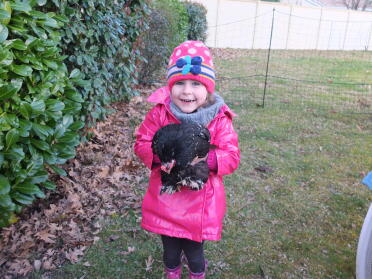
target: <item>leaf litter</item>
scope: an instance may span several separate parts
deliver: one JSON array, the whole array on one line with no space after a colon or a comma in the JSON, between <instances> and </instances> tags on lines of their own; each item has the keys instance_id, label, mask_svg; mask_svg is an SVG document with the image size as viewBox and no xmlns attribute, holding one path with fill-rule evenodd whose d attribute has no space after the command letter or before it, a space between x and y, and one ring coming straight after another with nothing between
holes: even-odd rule
<instances>
[{"instance_id":1,"label":"leaf litter","mask_svg":"<svg viewBox=\"0 0 372 279\"><path fill-rule=\"evenodd\" d=\"M93 135L88 142L81 143L77 149L77 154L75 158L70 160L61 167L66 171L67 176L50 175L50 179L56 183L58 189L46 193L46 199L36 201L33 205L23 211L18 222L0 231L0 277L5 279L23 276L34 270L52 270L68 262L75 263L79 261L88 247L100 239L96 235L102 230L101 221L106 217L116 214L124 214L128 209L139 210L141 203L141 198L138 193L148 184L143 179L148 176L148 171L133 153L134 135L136 127L144 118L144 111L149 110L149 105L145 100L148 94L154 90L154 87L140 89L142 95L133 97L129 103L122 102L111 104L115 112L107 117L105 121L97 123L96 127L88 129ZM146 267L150 271L153 261L150 257L146 262ZM128 247L128 251L123 253L130 253L134 251L134 247ZM118 237L112 236L109 241L115 241Z\"/></svg>"}]
</instances>

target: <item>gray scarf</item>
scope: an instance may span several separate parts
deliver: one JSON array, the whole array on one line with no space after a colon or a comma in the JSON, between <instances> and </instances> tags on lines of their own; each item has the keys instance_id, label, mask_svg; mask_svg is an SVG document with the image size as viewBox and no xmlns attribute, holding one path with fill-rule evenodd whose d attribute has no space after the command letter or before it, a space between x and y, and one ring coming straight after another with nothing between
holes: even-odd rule
<instances>
[{"instance_id":1,"label":"gray scarf","mask_svg":"<svg viewBox=\"0 0 372 279\"><path fill-rule=\"evenodd\" d=\"M201 124L206 127L215 117L218 113L221 107L225 104L223 98L217 94L215 92L214 94L215 98L215 102L214 103L209 105L210 106L202 107L198 108L196 112L190 113L185 113L180 110L173 102L172 100L170 103L170 107L171 111L176 117L176 118L182 122L186 122L187 123L192 122L196 122Z\"/></svg>"}]
</instances>

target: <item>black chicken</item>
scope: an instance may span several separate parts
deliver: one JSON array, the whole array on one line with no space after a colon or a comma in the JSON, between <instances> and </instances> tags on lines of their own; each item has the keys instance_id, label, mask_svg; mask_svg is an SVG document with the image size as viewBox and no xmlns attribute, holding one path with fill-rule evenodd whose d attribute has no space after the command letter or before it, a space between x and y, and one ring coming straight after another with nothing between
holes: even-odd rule
<instances>
[{"instance_id":1,"label":"black chicken","mask_svg":"<svg viewBox=\"0 0 372 279\"><path fill-rule=\"evenodd\" d=\"M207 181L209 174L209 169L206 160L197 160L207 156L210 148L210 134L208 129L197 123L183 123L181 124L170 124L159 129L154 136L152 142L152 149L154 154L159 156L161 163L161 175L162 185L160 194L166 193L171 194L180 190L180 186L188 186L194 190L200 190Z\"/></svg>"}]
</instances>

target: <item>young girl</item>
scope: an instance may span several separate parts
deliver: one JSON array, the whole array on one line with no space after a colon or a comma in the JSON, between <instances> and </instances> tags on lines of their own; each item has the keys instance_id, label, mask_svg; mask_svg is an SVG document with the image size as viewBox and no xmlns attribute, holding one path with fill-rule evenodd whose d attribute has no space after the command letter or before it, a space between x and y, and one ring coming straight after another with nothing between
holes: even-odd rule
<instances>
[{"instance_id":1,"label":"young girl","mask_svg":"<svg viewBox=\"0 0 372 279\"><path fill-rule=\"evenodd\" d=\"M191 278L205 278L207 262L204 257L203 240L217 240L221 239L222 222L225 211L225 195L222 175L230 174L238 167L240 159L240 152L238 148L238 138L233 128L232 121L234 114L224 102L222 98L214 92L215 84L215 74L211 54L208 48L201 41L186 41L174 49L169 62L167 74L168 85L155 91L147 100L156 104L147 114L136 135L135 152L151 171L149 185L142 204L142 227L147 230L161 235L164 250L163 257L167 279L181 278L181 251L185 254ZM173 194L164 194L160 195L161 181L159 158L153 154L151 147L153 137L157 130L166 125L173 123L189 122L189 120L200 123L209 129L211 136L211 143L217 147L210 150L206 160L209 166L210 172L208 180L202 189L198 191L191 190L187 187L182 187L180 191Z\"/></svg>"}]
</instances>

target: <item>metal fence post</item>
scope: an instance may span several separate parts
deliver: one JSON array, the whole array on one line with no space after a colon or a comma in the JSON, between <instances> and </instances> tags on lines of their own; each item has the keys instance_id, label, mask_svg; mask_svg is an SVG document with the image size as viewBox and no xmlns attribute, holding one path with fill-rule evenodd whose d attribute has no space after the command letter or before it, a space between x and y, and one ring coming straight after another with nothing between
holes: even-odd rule
<instances>
[{"instance_id":1,"label":"metal fence post","mask_svg":"<svg viewBox=\"0 0 372 279\"><path fill-rule=\"evenodd\" d=\"M256 30L257 15L258 11L259 1L256 1L256 7L255 11L254 24L253 31L252 44L251 49L255 48L254 47L255 38Z\"/></svg>"},{"instance_id":2,"label":"metal fence post","mask_svg":"<svg viewBox=\"0 0 372 279\"><path fill-rule=\"evenodd\" d=\"M262 107L264 107L265 103L266 90L267 86L267 81L269 65L271 49L272 37L273 33L274 21L275 12L275 8L273 8L272 22L271 29L270 40L268 52L268 55L266 69L265 81L264 88L264 92L263 96Z\"/></svg>"},{"instance_id":3,"label":"metal fence post","mask_svg":"<svg viewBox=\"0 0 372 279\"><path fill-rule=\"evenodd\" d=\"M317 36L316 44L315 48L317 51L319 47L318 43L319 44L320 33L322 20L323 12L323 7L321 7L320 14L318 29Z\"/></svg>"},{"instance_id":4,"label":"metal fence post","mask_svg":"<svg viewBox=\"0 0 372 279\"><path fill-rule=\"evenodd\" d=\"M292 13L293 6L291 3L290 10L288 24L287 32L286 45L285 49L288 50L288 44L290 37L290 29L291 25Z\"/></svg>"},{"instance_id":5,"label":"metal fence post","mask_svg":"<svg viewBox=\"0 0 372 279\"><path fill-rule=\"evenodd\" d=\"M216 26L215 31L215 38L214 47L216 48L218 47L217 44L218 29L219 15L220 4L220 0L217 1L216 15L216 19L215 26Z\"/></svg>"},{"instance_id":6,"label":"metal fence post","mask_svg":"<svg viewBox=\"0 0 372 279\"><path fill-rule=\"evenodd\" d=\"M372 28L372 22L370 25L369 35L368 36L367 43L365 49L367 51L369 50L369 46L371 42Z\"/></svg>"},{"instance_id":7,"label":"metal fence post","mask_svg":"<svg viewBox=\"0 0 372 279\"><path fill-rule=\"evenodd\" d=\"M348 10L347 19L346 25L345 28L344 38L343 43L342 50L345 50L345 46L346 40L348 34L348 30L350 18L350 10Z\"/></svg>"}]
</instances>

